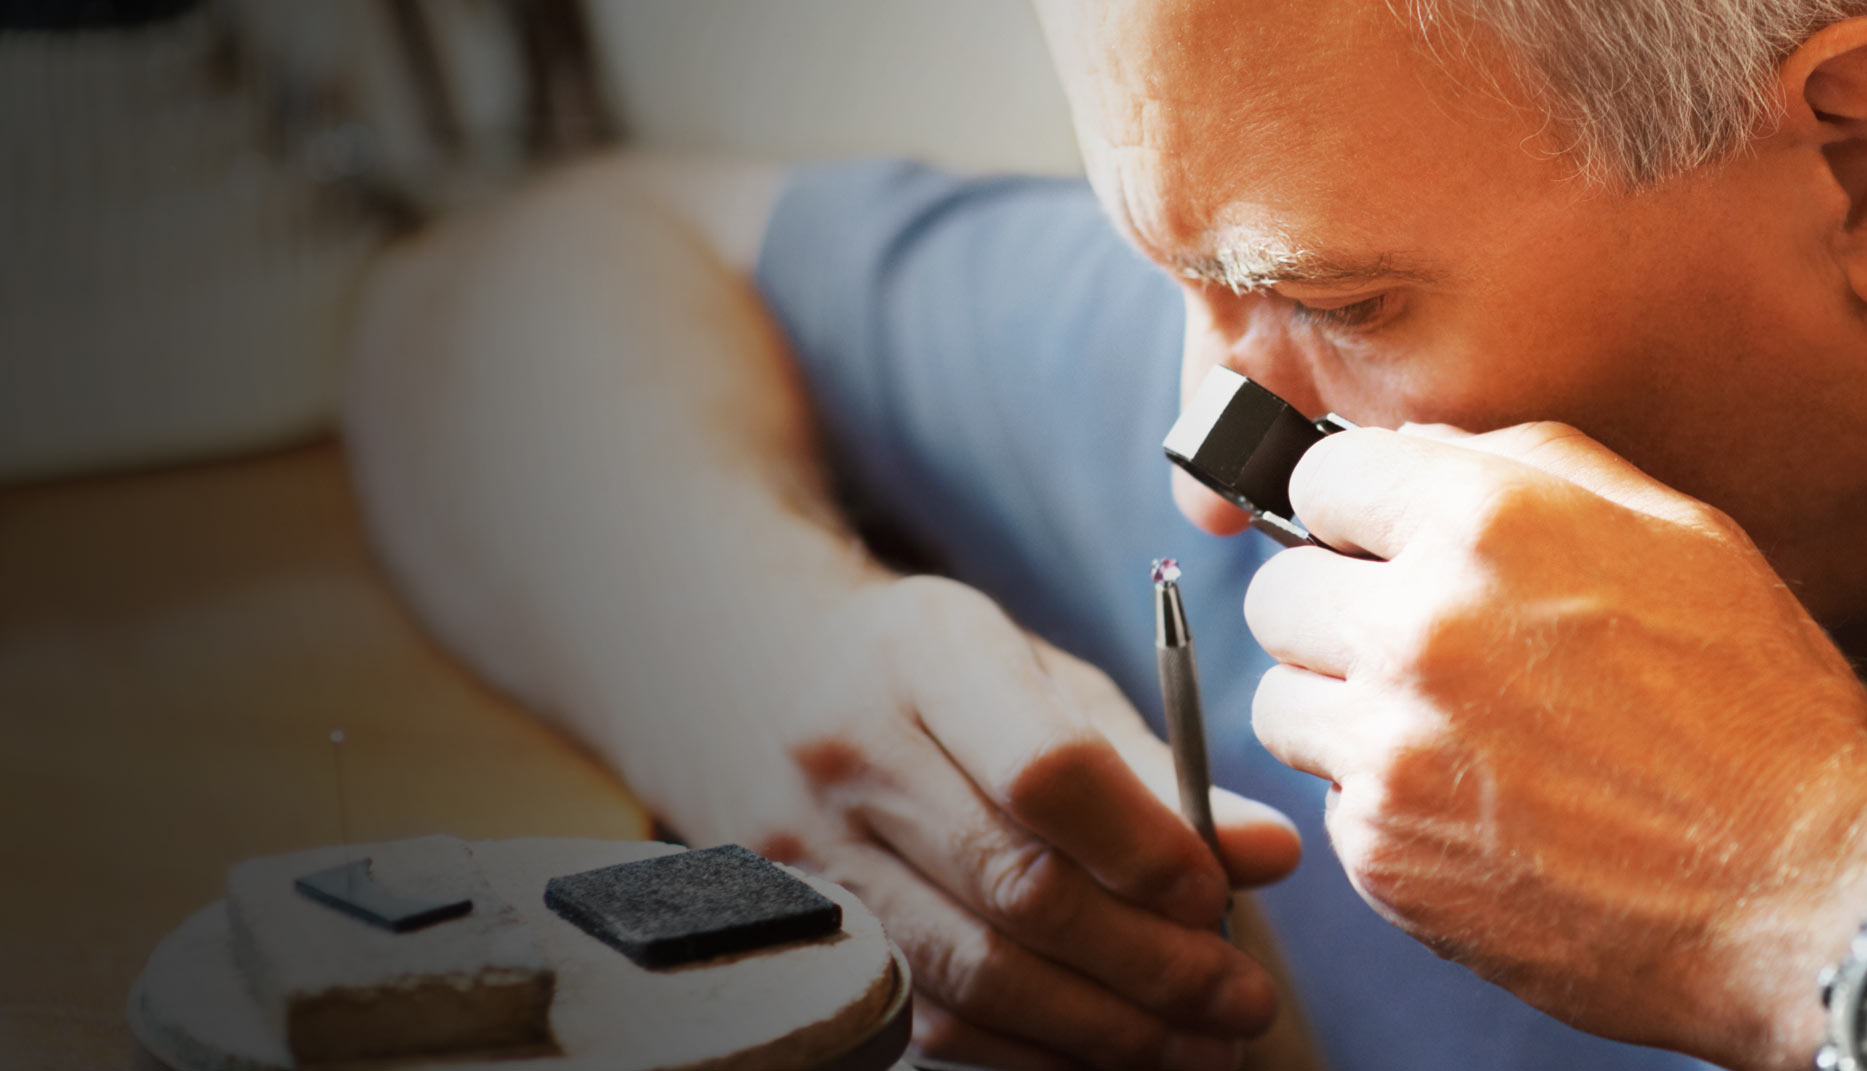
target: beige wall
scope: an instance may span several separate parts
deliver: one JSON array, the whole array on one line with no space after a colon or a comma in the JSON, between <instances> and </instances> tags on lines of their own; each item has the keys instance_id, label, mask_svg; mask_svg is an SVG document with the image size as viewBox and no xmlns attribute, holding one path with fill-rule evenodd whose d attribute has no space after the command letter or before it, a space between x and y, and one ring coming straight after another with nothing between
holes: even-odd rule
<instances>
[{"instance_id":1,"label":"beige wall","mask_svg":"<svg viewBox=\"0 0 1867 1071\"><path fill-rule=\"evenodd\" d=\"M1078 166L1066 108L1050 68L1035 16L1026 0L590 0L593 19L614 74L615 95L631 134L650 145L798 158L818 155L905 154L965 168L1074 172Z\"/></svg>"}]
</instances>

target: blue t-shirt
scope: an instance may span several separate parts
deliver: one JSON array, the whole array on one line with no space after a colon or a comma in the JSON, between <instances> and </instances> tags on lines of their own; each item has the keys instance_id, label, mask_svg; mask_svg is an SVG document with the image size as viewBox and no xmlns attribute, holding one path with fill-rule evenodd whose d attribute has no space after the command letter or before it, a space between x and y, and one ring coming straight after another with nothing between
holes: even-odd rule
<instances>
[{"instance_id":1,"label":"blue t-shirt","mask_svg":"<svg viewBox=\"0 0 1867 1071\"><path fill-rule=\"evenodd\" d=\"M1289 959L1296 987L1333 1067L1345 1069L1645 1069L1703 1067L1686 1057L1601 1040L1570 1029L1432 953L1379 919L1349 886L1322 826L1324 784L1271 759L1250 731L1250 702L1259 677L1271 663L1243 626L1242 598L1251 573L1276 547L1257 534L1222 540L1193 529L1171 503L1161 439L1177 411L1183 309L1175 286L1120 240L1080 181L959 178L906 163L820 167L795 174L775 209L760 257L757 280L797 355L817 406L830 456L860 503L934 549L949 574L989 593L1028 628L1108 671L1159 732L1162 722L1155 670L1149 562L1164 555L1181 559L1187 608L1198 644L1215 780L1278 807L1297 821L1305 842L1305 858L1293 875L1260 895Z\"/></svg>"}]
</instances>

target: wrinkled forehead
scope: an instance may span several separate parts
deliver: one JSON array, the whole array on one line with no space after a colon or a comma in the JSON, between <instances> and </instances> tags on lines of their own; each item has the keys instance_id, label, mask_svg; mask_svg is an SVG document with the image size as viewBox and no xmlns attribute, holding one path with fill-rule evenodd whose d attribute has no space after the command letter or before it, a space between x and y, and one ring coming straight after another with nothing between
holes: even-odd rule
<instances>
[{"instance_id":1,"label":"wrinkled forehead","mask_svg":"<svg viewBox=\"0 0 1867 1071\"><path fill-rule=\"evenodd\" d=\"M1429 53L1400 9L1386 0L1040 0L1039 6L1072 107L1089 174L1113 217L1146 245L1184 244L1207 230L1311 215L1323 205L1360 213L1422 209L1422 197L1448 207L1496 183L1504 172L1546 165L1547 158L1525 144L1536 137L1536 124L1494 90L1475 68L1460 69Z\"/></svg>"}]
</instances>

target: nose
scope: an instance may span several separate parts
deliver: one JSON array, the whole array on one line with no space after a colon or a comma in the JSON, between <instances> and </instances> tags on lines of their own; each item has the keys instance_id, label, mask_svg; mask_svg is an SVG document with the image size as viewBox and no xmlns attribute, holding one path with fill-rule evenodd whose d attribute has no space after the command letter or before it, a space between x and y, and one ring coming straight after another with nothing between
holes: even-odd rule
<instances>
[{"instance_id":1,"label":"nose","mask_svg":"<svg viewBox=\"0 0 1867 1071\"><path fill-rule=\"evenodd\" d=\"M1183 405L1211 369L1221 365L1248 376L1312 417L1321 413L1313 377L1288 335L1288 324L1271 303L1274 299L1261 295L1238 295L1207 285L1186 290L1181 384ZM1215 535L1234 535L1249 525L1249 516L1177 468L1172 473L1174 499L1179 509L1195 526Z\"/></svg>"},{"instance_id":2,"label":"nose","mask_svg":"<svg viewBox=\"0 0 1867 1071\"><path fill-rule=\"evenodd\" d=\"M1186 289L1181 384L1183 405L1213 366L1225 366L1255 381L1314 419L1324 411L1313 367L1291 335L1288 311L1276 307L1276 297L1262 294L1238 295L1211 285Z\"/></svg>"}]
</instances>

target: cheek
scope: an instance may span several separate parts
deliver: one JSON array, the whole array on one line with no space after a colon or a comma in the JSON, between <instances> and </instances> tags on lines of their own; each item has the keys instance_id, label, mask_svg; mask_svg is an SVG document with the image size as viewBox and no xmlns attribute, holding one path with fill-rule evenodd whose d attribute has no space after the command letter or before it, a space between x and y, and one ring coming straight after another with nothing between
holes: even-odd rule
<instances>
[{"instance_id":1,"label":"cheek","mask_svg":"<svg viewBox=\"0 0 1867 1071\"><path fill-rule=\"evenodd\" d=\"M1285 304L1274 298L1213 293L1210 288L1189 288L1186 294L1186 331L1182 370L1183 405L1214 365L1226 366L1257 381L1312 417L1333 411L1365 426L1397 426L1403 422L1448 423L1475 431L1548 416L1563 398L1593 381L1586 363L1552 345L1568 340L1539 326L1543 318L1493 314L1463 302L1463 308L1417 294L1409 296L1404 321L1365 336L1336 336L1294 321ZM1237 523L1234 511L1191 481L1175 484L1182 510L1202 528L1217 531Z\"/></svg>"},{"instance_id":2,"label":"cheek","mask_svg":"<svg viewBox=\"0 0 1867 1071\"><path fill-rule=\"evenodd\" d=\"M1630 337L1624 322L1582 287L1565 294L1546 289L1495 300L1470 300L1420 318L1419 338L1407 340L1406 358L1395 364L1377 407L1392 409L1390 417L1422 423L1447 423L1476 432L1534 420L1560 420L1575 424L1605 399L1626 394L1622 381L1642 365L1638 341Z\"/></svg>"}]
</instances>

